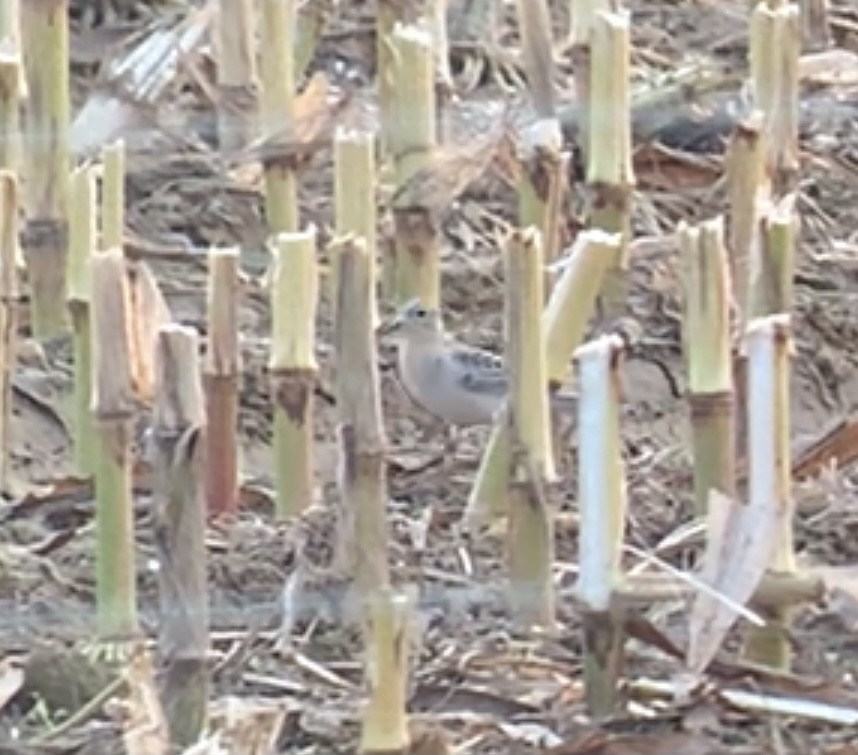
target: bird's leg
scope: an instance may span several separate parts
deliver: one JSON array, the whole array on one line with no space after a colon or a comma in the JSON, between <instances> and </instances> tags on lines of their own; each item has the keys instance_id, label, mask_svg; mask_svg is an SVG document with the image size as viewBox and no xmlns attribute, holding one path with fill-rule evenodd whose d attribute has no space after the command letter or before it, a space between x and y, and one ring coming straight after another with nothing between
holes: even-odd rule
<instances>
[{"instance_id":1,"label":"bird's leg","mask_svg":"<svg viewBox=\"0 0 858 755\"><path fill-rule=\"evenodd\" d=\"M444 432L444 449L443 451L445 463L448 458L455 459L459 436L459 432L457 427L453 425L445 425Z\"/></svg>"}]
</instances>

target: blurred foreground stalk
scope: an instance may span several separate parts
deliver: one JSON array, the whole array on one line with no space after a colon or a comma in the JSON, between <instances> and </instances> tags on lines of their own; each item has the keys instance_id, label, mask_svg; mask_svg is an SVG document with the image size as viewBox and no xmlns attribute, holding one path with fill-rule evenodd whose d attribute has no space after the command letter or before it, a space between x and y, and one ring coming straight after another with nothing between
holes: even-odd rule
<instances>
[{"instance_id":1,"label":"blurred foreground stalk","mask_svg":"<svg viewBox=\"0 0 858 755\"><path fill-rule=\"evenodd\" d=\"M10 171L0 169L0 493L12 493L10 475L10 458L12 450L10 429L12 416L12 382L17 359L17 332L21 294L18 264L19 253L18 246L18 187L16 176Z\"/></svg>"},{"instance_id":2,"label":"blurred foreground stalk","mask_svg":"<svg viewBox=\"0 0 858 755\"><path fill-rule=\"evenodd\" d=\"M514 231L507 240L504 250L505 273L506 361L510 376L510 392L507 418L513 447L509 483L509 533L507 551L512 611L521 624L551 627L554 622L554 594L552 572L554 548L553 517L548 498L548 492L556 478L548 403L544 323L541 315L544 297L541 239L539 231L531 227Z\"/></svg>"},{"instance_id":3,"label":"blurred foreground stalk","mask_svg":"<svg viewBox=\"0 0 858 755\"><path fill-rule=\"evenodd\" d=\"M153 467L155 474L154 501L159 567L160 627L158 642L159 654L166 667L162 682L161 697L173 744L188 746L197 741L206 724L209 692L208 665L209 626L205 538L206 534L205 496L202 476L204 449L204 404L198 360L198 336L194 329L170 323L160 329L155 350L155 401L153 415Z\"/></svg>"},{"instance_id":4,"label":"blurred foreground stalk","mask_svg":"<svg viewBox=\"0 0 858 755\"><path fill-rule=\"evenodd\" d=\"M623 616L615 591L622 579L621 559L626 511L626 491L624 466L621 455L619 367L624 346L618 335L606 335L579 348L575 354L579 384L578 465L580 521L579 540L579 576L576 591L584 607L584 682L589 715L600 718L614 714L618 704L618 684L623 662Z\"/></svg>"},{"instance_id":5,"label":"blurred foreground stalk","mask_svg":"<svg viewBox=\"0 0 858 755\"><path fill-rule=\"evenodd\" d=\"M749 323L746 336L746 347L748 359L749 479L749 506L777 506L779 527L770 563L770 571L777 575L794 576L797 570L794 548L793 527L794 504L791 486L789 406L789 365L792 346L789 315L779 314L753 320ZM789 632L790 608L782 605L755 606L767 623L764 628L752 627L746 640L745 655L749 660L784 670L789 668L790 647Z\"/></svg>"},{"instance_id":6,"label":"blurred foreground stalk","mask_svg":"<svg viewBox=\"0 0 858 755\"><path fill-rule=\"evenodd\" d=\"M414 607L413 596L383 588L369 600L366 633L366 678L369 691L369 700L362 716L360 753L405 753L411 743L406 712L408 669L412 615Z\"/></svg>"},{"instance_id":7,"label":"blurred foreground stalk","mask_svg":"<svg viewBox=\"0 0 858 755\"><path fill-rule=\"evenodd\" d=\"M387 514L387 484L385 454L386 441L382 413L375 330L373 321L374 301L374 282L370 279L371 263L363 240L346 237L333 240L331 252L339 261L338 292L335 317L336 391L339 442L339 472L338 477L343 519L337 558L341 567L354 576L359 592L365 596L389 583Z\"/></svg>"}]
</instances>

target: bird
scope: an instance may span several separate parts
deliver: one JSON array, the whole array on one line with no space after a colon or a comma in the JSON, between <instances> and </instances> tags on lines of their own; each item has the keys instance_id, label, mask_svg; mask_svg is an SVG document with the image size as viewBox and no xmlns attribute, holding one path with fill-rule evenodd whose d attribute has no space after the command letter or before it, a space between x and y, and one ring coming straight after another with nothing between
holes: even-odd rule
<instances>
[{"instance_id":1,"label":"bird","mask_svg":"<svg viewBox=\"0 0 858 755\"><path fill-rule=\"evenodd\" d=\"M424 307L418 299L412 299L403 305L390 320L380 326L379 333L397 346L398 378L405 392L413 402L436 418L456 428L492 425L505 404L510 388L510 383L503 359L490 351L467 345L451 337L445 330L440 310Z\"/></svg>"}]
</instances>

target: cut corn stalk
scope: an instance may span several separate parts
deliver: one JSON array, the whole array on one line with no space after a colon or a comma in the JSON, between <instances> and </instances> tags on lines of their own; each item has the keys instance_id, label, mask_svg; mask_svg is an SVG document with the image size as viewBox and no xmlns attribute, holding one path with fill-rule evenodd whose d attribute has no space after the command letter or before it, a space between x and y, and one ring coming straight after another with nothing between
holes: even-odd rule
<instances>
[{"instance_id":1,"label":"cut corn stalk","mask_svg":"<svg viewBox=\"0 0 858 755\"><path fill-rule=\"evenodd\" d=\"M537 624L549 627L554 623L554 597L552 570L554 547L553 518L548 499L548 489L555 481L555 473L548 402L544 323L541 315L544 302L542 252L539 230L532 228L512 232L506 242L504 251L506 286L506 361L510 374L510 396L507 416L513 447L508 493L509 505L509 533L507 555L510 583L510 602L515 616L523 625Z\"/></svg>"},{"instance_id":2,"label":"cut corn stalk","mask_svg":"<svg viewBox=\"0 0 858 755\"><path fill-rule=\"evenodd\" d=\"M695 501L696 515L705 515L711 490L716 490L729 498L733 495L735 486L734 409L730 322L731 292L727 257L723 242L723 219L719 217L692 228L682 222L678 232L684 272L684 347L688 380L688 400L691 419Z\"/></svg>"},{"instance_id":3,"label":"cut corn stalk","mask_svg":"<svg viewBox=\"0 0 858 755\"><path fill-rule=\"evenodd\" d=\"M389 583L387 555L387 486L385 456L385 440L373 314L374 308L374 286L370 276L371 264L363 240L345 237L334 240L332 253L339 261L338 291L335 314L336 393L340 448L339 486L345 520L337 555L340 568L354 575L358 588L364 596Z\"/></svg>"},{"instance_id":4,"label":"cut corn stalk","mask_svg":"<svg viewBox=\"0 0 858 755\"><path fill-rule=\"evenodd\" d=\"M240 293L239 270L239 249L233 248L212 249L209 255L209 270L207 300L208 346L203 365L207 422L206 441L206 496L208 512L213 516L236 514L238 502L238 425L240 356L238 314Z\"/></svg>"},{"instance_id":5,"label":"cut corn stalk","mask_svg":"<svg viewBox=\"0 0 858 755\"><path fill-rule=\"evenodd\" d=\"M599 94L590 101L587 179L590 196L590 225L614 233L621 233L623 238L622 250L605 279L602 296L604 314L615 316L624 308L626 259L629 237L632 194L635 180L631 158L631 124L629 104L629 82L630 32L628 11L614 13L598 12L593 23L591 38L591 91Z\"/></svg>"},{"instance_id":6,"label":"cut corn stalk","mask_svg":"<svg viewBox=\"0 0 858 755\"><path fill-rule=\"evenodd\" d=\"M316 259L316 229L312 227L302 232L278 234L273 241L274 260L271 290L272 324L272 345L269 365L274 409L274 453L276 476L276 510L279 517L284 518L298 514L312 504L314 493L314 463L313 458L314 430L314 392L318 366L315 356L315 330L318 293L318 273Z\"/></svg>"},{"instance_id":7,"label":"cut corn stalk","mask_svg":"<svg viewBox=\"0 0 858 755\"><path fill-rule=\"evenodd\" d=\"M576 592L584 607L584 676L586 697L590 716L601 717L614 713L618 702L618 684L623 658L623 618L614 598L614 592L622 579L621 562L626 506L626 493L620 443L619 400L619 364L623 349L623 341L618 335L606 335L579 348L575 355L578 371L579 399L579 423L578 427L580 532L579 539L580 569Z\"/></svg>"}]
</instances>

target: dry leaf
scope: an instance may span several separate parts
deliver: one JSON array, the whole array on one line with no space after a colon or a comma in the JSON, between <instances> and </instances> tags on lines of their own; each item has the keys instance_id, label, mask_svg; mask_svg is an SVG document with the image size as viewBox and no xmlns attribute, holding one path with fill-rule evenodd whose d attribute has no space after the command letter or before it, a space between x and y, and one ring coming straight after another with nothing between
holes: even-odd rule
<instances>
[{"instance_id":1,"label":"dry leaf","mask_svg":"<svg viewBox=\"0 0 858 755\"><path fill-rule=\"evenodd\" d=\"M696 594L691 611L687 663L692 672L701 673L716 654L725 636L739 615L736 606L743 606L753 594L765 572L779 532L779 519L781 515L774 501L764 508L737 503L713 489L709 502L708 537L701 578L716 594L701 591Z\"/></svg>"},{"instance_id":2,"label":"dry leaf","mask_svg":"<svg viewBox=\"0 0 858 755\"><path fill-rule=\"evenodd\" d=\"M634 157L635 174L639 185L649 188L673 191L709 187L718 179L722 168L711 159L669 148L655 141L644 145L635 150Z\"/></svg>"},{"instance_id":3,"label":"dry leaf","mask_svg":"<svg viewBox=\"0 0 858 755\"><path fill-rule=\"evenodd\" d=\"M688 733L676 732L657 733L648 735L643 733L634 735L613 737L602 732L593 731L585 734L578 739L549 750L550 755L712 755L724 751L704 737Z\"/></svg>"},{"instance_id":4,"label":"dry leaf","mask_svg":"<svg viewBox=\"0 0 858 755\"><path fill-rule=\"evenodd\" d=\"M172 321L172 316L149 266L139 261L133 269L129 269L129 288L130 292L132 343L131 357L132 361L132 380L136 396L148 404L154 397L155 384L154 363L155 345L159 329Z\"/></svg>"},{"instance_id":5,"label":"dry leaf","mask_svg":"<svg viewBox=\"0 0 858 755\"><path fill-rule=\"evenodd\" d=\"M845 49L831 49L824 51L802 55L799 62L799 74L802 81L808 81L820 85L851 85L858 84L858 54Z\"/></svg>"},{"instance_id":6,"label":"dry leaf","mask_svg":"<svg viewBox=\"0 0 858 755\"><path fill-rule=\"evenodd\" d=\"M162 755L170 751L169 734L154 679L152 662L148 652L142 645L136 648L127 669L127 686L129 693L124 703L123 741L127 755Z\"/></svg>"},{"instance_id":7,"label":"dry leaf","mask_svg":"<svg viewBox=\"0 0 858 755\"><path fill-rule=\"evenodd\" d=\"M18 666L13 658L5 658L0 665L0 712L12 700L21 688L25 677L23 669Z\"/></svg>"}]
</instances>

